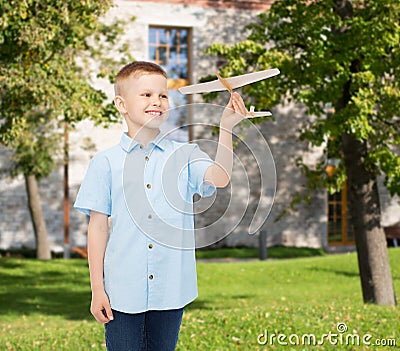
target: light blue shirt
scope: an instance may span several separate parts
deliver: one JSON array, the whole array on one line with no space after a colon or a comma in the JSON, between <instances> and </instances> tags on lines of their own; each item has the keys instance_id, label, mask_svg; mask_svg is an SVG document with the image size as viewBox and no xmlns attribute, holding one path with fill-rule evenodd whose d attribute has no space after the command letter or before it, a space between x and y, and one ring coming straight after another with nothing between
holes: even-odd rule
<instances>
[{"instance_id":1,"label":"light blue shirt","mask_svg":"<svg viewBox=\"0 0 400 351\"><path fill-rule=\"evenodd\" d=\"M106 249L104 261L104 285L113 309L128 313L137 313L149 310L160 310L181 308L198 297L197 286L195 256L193 195L211 196L216 188L203 182L206 170L213 162L196 144L180 143L165 139L164 135L160 134L146 148L124 133L119 144L99 153L91 160L86 174L79 191L74 207L89 216L91 210L103 213L111 217L112 226Z\"/></svg>"}]
</instances>

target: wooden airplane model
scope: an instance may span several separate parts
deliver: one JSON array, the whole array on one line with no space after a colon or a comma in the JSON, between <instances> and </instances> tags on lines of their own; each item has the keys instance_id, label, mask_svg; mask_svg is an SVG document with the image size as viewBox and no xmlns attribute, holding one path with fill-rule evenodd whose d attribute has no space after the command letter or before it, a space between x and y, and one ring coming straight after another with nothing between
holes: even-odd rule
<instances>
[{"instance_id":1,"label":"wooden airplane model","mask_svg":"<svg viewBox=\"0 0 400 351\"><path fill-rule=\"evenodd\" d=\"M177 90L183 94L206 93L227 90L232 93L234 89L278 75L281 72L277 69L269 69L228 78L224 78L220 76L218 72L215 73L218 79L210 82L200 83L180 88ZM251 106L248 115L245 117L256 117L271 116L271 113L268 111L264 111L254 112L254 106Z\"/></svg>"}]
</instances>

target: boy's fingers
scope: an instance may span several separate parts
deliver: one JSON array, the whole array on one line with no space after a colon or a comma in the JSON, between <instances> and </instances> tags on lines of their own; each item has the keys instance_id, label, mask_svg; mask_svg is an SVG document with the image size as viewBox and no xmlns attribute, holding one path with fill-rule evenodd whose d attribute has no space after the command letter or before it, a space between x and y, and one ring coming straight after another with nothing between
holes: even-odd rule
<instances>
[{"instance_id":1,"label":"boy's fingers","mask_svg":"<svg viewBox=\"0 0 400 351\"><path fill-rule=\"evenodd\" d=\"M106 317L109 319L107 320L111 320L109 321L113 320L113 316L111 308L109 304L106 307L105 305L105 309L104 309Z\"/></svg>"},{"instance_id":2,"label":"boy's fingers","mask_svg":"<svg viewBox=\"0 0 400 351\"><path fill-rule=\"evenodd\" d=\"M98 310L92 313L98 323L103 323L101 324L108 322L108 318L106 318L105 314L104 316L103 310Z\"/></svg>"},{"instance_id":3,"label":"boy's fingers","mask_svg":"<svg viewBox=\"0 0 400 351\"><path fill-rule=\"evenodd\" d=\"M245 106L244 102L242 98L239 93L234 93L234 97L233 102L235 112L239 113L244 116L247 114L247 110Z\"/></svg>"},{"instance_id":4,"label":"boy's fingers","mask_svg":"<svg viewBox=\"0 0 400 351\"><path fill-rule=\"evenodd\" d=\"M111 320L113 320L112 311L110 307L109 302L107 307L104 306L104 304L99 305L96 307L92 306L91 311L92 314L95 318L98 323L102 323L103 324L108 322Z\"/></svg>"},{"instance_id":5,"label":"boy's fingers","mask_svg":"<svg viewBox=\"0 0 400 351\"><path fill-rule=\"evenodd\" d=\"M230 97L227 107L233 109L233 94L231 94Z\"/></svg>"},{"instance_id":6,"label":"boy's fingers","mask_svg":"<svg viewBox=\"0 0 400 351\"><path fill-rule=\"evenodd\" d=\"M236 92L235 91L232 95L236 101L241 102L243 102L243 100L240 94Z\"/></svg>"}]
</instances>

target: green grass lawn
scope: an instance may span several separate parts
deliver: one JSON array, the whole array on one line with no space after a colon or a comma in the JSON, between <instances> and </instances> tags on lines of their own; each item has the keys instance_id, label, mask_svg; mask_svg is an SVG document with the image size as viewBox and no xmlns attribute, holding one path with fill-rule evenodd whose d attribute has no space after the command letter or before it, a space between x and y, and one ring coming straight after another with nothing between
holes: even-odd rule
<instances>
[{"instance_id":1,"label":"green grass lawn","mask_svg":"<svg viewBox=\"0 0 400 351\"><path fill-rule=\"evenodd\" d=\"M196 257L199 259L211 259L234 258L238 259L247 258L259 258L259 248L219 248L217 249L200 249L196 250ZM268 248L267 253L268 258L291 258L308 257L325 255L325 251L321 249L302 247L293 247L276 246Z\"/></svg>"},{"instance_id":2,"label":"green grass lawn","mask_svg":"<svg viewBox=\"0 0 400 351\"><path fill-rule=\"evenodd\" d=\"M259 344L256 340L261 333L260 342L265 341L264 333L286 335L286 340L281 336L281 342L296 341L296 335L301 339L306 334L314 334L318 339L329 332L337 333L337 323L345 323L349 330L341 335L344 344L346 336L350 336L349 343L356 340L355 336L365 337L366 333L372 336L368 341L374 344L377 339L395 339L400 345L400 308L363 305L355 253L285 260L255 261L223 263L198 262L199 298L186 308L177 350L181 351L192 350L338 350L393 350L393 347L331 345L326 339L324 345L314 346L280 346L275 336L273 343ZM17 351L36 350L40 351L55 350L77 351L84 350L104 350L104 328L94 321L89 312L90 294L87 264L82 260L40 262L35 260L0 258L0 350ZM389 253L396 293L400 296L400 249L391 249Z\"/></svg>"}]
</instances>

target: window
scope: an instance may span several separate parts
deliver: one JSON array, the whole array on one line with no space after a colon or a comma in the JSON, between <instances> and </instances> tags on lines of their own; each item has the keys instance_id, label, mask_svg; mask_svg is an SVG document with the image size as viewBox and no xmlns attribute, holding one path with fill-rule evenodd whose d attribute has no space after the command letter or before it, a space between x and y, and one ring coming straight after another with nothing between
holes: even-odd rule
<instances>
[{"instance_id":1,"label":"window","mask_svg":"<svg viewBox=\"0 0 400 351\"><path fill-rule=\"evenodd\" d=\"M351 218L348 206L348 197L347 180L342 189L334 194L328 194L327 214L328 218L328 226L327 230L328 234L328 245L336 246L341 245L354 245L354 232ZM339 167L341 161L339 156L341 151L340 144L337 139L331 137L328 138L327 151L327 165L325 170L328 177L334 176L338 167Z\"/></svg>"},{"instance_id":2,"label":"window","mask_svg":"<svg viewBox=\"0 0 400 351\"><path fill-rule=\"evenodd\" d=\"M328 245L353 245L354 243L353 228L348 208L347 193L347 186L346 184L342 190L333 194L328 194Z\"/></svg>"},{"instance_id":3,"label":"window","mask_svg":"<svg viewBox=\"0 0 400 351\"><path fill-rule=\"evenodd\" d=\"M150 27L149 32L149 56L151 60L160 65L167 71L168 77L174 80L184 79L188 82L189 70L189 59L188 55L189 39L189 29L185 28L172 28Z\"/></svg>"},{"instance_id":4,"label":"window","mask_svg":"<svg viewBox=\"0 0 400 351\"><path fill-rule=\"evenodd\" d=\"M190 71L190 49L191 33L190 28L150 26L149 30L149 60L159 64L166 72L168 76L168 82L169 96L171 111L168 120L163 126L163 132L167 132L173 129L175 130L171 134L171 138L177 140L186 141L191 138L191 129L183 126L190 123L190 109L183 107L190 102L188 97L179 93L176 89L189 84L191 74Z\"/></svg>"}]
</instances>

